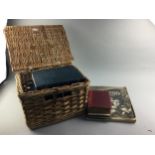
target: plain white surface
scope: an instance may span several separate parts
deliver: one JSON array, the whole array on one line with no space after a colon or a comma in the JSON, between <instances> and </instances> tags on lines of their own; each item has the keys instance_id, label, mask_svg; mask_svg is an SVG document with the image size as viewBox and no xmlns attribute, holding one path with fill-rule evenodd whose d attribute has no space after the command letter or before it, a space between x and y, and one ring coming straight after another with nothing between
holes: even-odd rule
<instances>
[{"instance_id":1,"label":"plain white surface","mask_svg":"<svg viewBox=\"0 0 155 155\"><path fill-rule=\"evenodd\" d=\"M61 123L39 129L32 131L28 129L25 123L25 119L22 107L17 97L14 77L13 73L0 90L0 134L155 134L155 88L155 26L148 20L10 20L9 24L23 25L46 24L63 24L66 30L74 58L75 58L73 64L77 66L90 80L92 85L117 86L126 86L128 90L137 118L137 122L134 124L106 122L88 121L81 117L71 119Z\"/></svg>"}]
</instances>

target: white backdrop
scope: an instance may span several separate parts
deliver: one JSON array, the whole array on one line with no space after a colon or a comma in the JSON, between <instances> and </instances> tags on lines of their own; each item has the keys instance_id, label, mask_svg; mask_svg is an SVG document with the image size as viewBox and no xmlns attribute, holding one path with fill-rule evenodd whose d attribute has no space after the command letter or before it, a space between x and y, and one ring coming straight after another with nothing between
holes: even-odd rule
<instances>
[{"instance_id":1,"label":"white backdrop","mask_svg":"<svg viewBox=\"0 0 155 155\"><path fill-rule=\"evenodd\" d=\"M108 123L103 122L87 121L81 117L72 119L61 123L40 129L34 131L30 131L25 124L25 120L22 108L16 94L15 81L12 74L5 84L4 88L0 91L0 134L155 134L155 99L154 97L155 91L155 27L149 20L9 20L9 25L24 25L47 24L63 24L66 30L74 58L73 64L77 66L90 80L92 85L117 86L127 86L128 90L137 118L137 122L134 124L107 122Z\"/></svg>"}]
</instances>

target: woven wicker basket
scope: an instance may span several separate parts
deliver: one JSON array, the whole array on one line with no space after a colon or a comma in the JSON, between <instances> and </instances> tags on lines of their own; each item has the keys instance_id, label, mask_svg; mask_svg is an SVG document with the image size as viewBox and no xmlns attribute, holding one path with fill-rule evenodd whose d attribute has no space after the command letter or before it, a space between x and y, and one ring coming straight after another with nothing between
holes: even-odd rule
<instances>
[{"instance_id":1,"label":"woven wicker basket","mask_svg":"<svg viewBox=\"0 0 155 155\"><path fill-rule=\"evenodd\" d=\"M58 67L70 65L73 59L68 42L64 28L60 25L49 25L47 26L7 26L4 31L6 36L7 44L9 52L10 62L13 70L16 74L16 80L18 95L20 99L25 113L26 119L27 124L29 128L33 129L49 125L81 114L84 112L86 105L89 82L87 79L82 82L79 82L67 85L57 87L47 88L40 90L26 91L24 85L31 81L30 74L33 70Z\"/></svg>"}]
</instances>

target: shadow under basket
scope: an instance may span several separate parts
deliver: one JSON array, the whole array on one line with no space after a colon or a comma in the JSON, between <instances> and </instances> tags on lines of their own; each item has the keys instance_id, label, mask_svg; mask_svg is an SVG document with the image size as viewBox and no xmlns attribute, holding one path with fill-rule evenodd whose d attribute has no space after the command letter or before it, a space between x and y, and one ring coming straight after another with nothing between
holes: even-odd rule
<instances>
[{"instance_id":1,"label":"shadow under basket","mask_svg":"<svg viewBox=\"0 0 155 155\"><path fill-rule=\"evenodd\" d=\"M46 69L71 65L73 59L70 48L65 31L62 25L36 25L32 26L7 26L4 31L6 37L9 54L10 61L12 69L15 73L17 88L18 95L21 101L24 111L26 119L27 124L29 128L33 129L45 126L56 123L81 114L85 111L87 101L87 97L89 82L87 78L85 78L81 81L53 87L40 89L29 89L28 86L32 84L32 79L31 73L36 70Z\"/></svg>"},{"instance_id":2,"label":"shadow under basket","mask_svg":"<svg viewBox=\"0 0 155 155\"><path fill-rule=\"evenodd\" d=\"M47 88L39 90L27 90L25 87L26 84L31 83L31 74L27 72L23 73L20 73L16 74L16 80L18 95L20 99L25 113L26 119L27 124L29 128L33 129L41 127L60 122L69 118L80 115L85 111L87 98L88 89L88 85L89 83L87 79L81 82L73 83L69 85L65 85L57 87Z\"/></svg>"}]
</instances>

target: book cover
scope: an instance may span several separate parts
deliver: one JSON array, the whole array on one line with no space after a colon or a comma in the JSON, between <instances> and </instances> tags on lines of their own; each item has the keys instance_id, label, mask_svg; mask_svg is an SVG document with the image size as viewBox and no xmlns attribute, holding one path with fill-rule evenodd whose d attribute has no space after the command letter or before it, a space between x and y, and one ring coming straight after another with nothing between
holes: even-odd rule
<instances>
[{"instance_id":1,"label":"book cover","mask_svg":"<svg viewBox=\"0 0 155 155\"><path fill-rule=\"evenodd\" d=\"M89 115L108 115L106 116L110 115L110 112L112 104L111 101L109 93L107 91L95 90L90 90L88 94L88 103L87 110Z\"/></svg>"},{"instance_id":2,"label":"book cover","mask_svg":"<svg viewBox=\"0 0 155 155\"><path fill-rule=\"evenodd\" d=\"M38 70L32 71L32 78L36 89L40 89L53 87L65 85L77 82L80 82L85 80L85 78L74 66L70 65L70 66L59 67L50 69Z\"/></svg>"}]
</instances>

